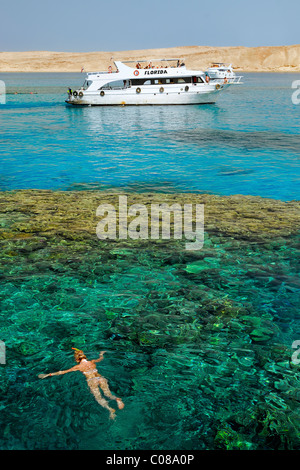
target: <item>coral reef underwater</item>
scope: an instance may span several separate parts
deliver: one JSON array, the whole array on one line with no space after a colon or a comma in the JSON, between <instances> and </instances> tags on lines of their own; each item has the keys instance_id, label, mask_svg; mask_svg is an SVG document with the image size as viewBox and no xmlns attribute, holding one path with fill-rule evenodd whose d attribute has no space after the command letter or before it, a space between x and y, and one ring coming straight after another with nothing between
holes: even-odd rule
<instances>
[{"instance_id":1,"label":"coral reef underwater","mask_svg":"<svg viewBox=\"0 0 300 470\"><path fill-rule=\"evenodd\" d=\"M300 449L300 366L292 361L293 342L300 339L299 284L298 272L299 236L299 201L288 202L249 196L221 196L193 194L128 193L128 203L202 203L205 207L205 239L203 249L196 251L186 251L184 240L99 240L96 235L97 205L107 203L116 204L118 194L95 191L44 191L23 190L0 192L1 300L0 338L6 345L6 364L0 364L1 413L0 418L0 449L100 449L263 450ZM74 365L71 347L83 348L88 358L96 358L100 350L108 351L98 370L109 380L112 390L124 400L125 407L113 423L89 393L84 378L76 373L40 381L38 373L67 369Z\"/></svg>"}]
</instances>

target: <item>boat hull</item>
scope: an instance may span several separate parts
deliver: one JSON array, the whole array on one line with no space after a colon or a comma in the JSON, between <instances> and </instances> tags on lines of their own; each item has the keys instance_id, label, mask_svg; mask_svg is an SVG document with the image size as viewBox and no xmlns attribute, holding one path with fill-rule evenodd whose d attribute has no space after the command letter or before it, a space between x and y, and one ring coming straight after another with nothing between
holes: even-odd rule
<instances>
[{"instance_id":1,"label":"boat hull","mask_svg":"<svg viewBox=\"0 0 300 470\"><path fill-rule=\"evenodd\" d=\"M66 103L79 106L101 106L154 105L172 105L205 104L212 104L216 102L220 89L216 89L215 86L210 90L206 91L199 91L185 90L173 92L169 91L159 92L150 92L141 90L139 93L135 90L128 90L124 94L124 90L108 90L101 93L84 93L82 97L78 96L76 97L70 96Z\"/></svg>"}]
</instances>

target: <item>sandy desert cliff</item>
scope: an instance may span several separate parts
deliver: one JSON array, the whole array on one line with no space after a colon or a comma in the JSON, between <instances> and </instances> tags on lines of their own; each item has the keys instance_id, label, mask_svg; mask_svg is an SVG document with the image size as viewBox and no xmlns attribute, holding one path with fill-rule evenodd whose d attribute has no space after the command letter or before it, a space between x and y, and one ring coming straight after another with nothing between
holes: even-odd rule
<instances>
[{"instance_id":1,"label":"sandy desert cliff","mask_svg":"<svg viewBox=\"0 0 300 470\"><path fill-rule=\"evenodd\" d=\"M0 72L79 72L83 66L86 71L106 70L113 56L113 60L150 59L167 57L184 58L187 66L193 68L205 70L213 62L219 62L232 63L236 70L243 72L247 71L284 72L300 72L300 44L298 45L271 47L257 47L253 48L243 47L220 47L198 46L180 47L164 49L156 49L113 52L98 52L76 53L40 51L18 52L0 52Z\"/></svg>"}]
</instances>

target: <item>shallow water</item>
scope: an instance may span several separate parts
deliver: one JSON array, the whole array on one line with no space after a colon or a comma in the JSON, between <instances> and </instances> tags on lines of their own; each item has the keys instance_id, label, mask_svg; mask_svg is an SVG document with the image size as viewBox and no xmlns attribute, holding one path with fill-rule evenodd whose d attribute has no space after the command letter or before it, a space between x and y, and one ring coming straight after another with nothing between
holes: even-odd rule
<instances>
[{"instance_id":1,"label":"shallow water","mask_svg":"<svg viewBox=\"0 0 300 470\"><path fill-rule=\"evenodd\" d=\"M64 88L82 82L81 74L1 74L9 92L36 91L37 95L9 94L1 113L2 190L0 194L0 245L1 285L0 336L6 347L6 364L0 363L0 449L152 449L156 450L263 449L300 449L299 366L291 362L293 341L300 339L298 204L265 199L269 197L287 201L298 198L297 187L299 148L298 108L291 103L291 81L298 78L291 74L246 74L244 86L224 93L217 105L162 108L71 108L64 105ZM134 202L150 203L153 197L180 198L180 190L195 203L200 193L253 195L265 198L219 198L212 196L204 199L206 220L203 250L188 252L182 240L101 241L96 238L96 208L104 197L112 198L125 189ZM38 374L67 369L75 365L71 347L82 348L89 358L96 358L100 350L108 351L97 369L108 379L111 391L124 399L125 407L113 422L108 419L108 412L98 405L89 391L84 377L78 373L40 380ZM19 189L50 189L46 191L5 191ZM104 188L113 188L112 196L105 196Z\"/></svg>"}]
</instances>

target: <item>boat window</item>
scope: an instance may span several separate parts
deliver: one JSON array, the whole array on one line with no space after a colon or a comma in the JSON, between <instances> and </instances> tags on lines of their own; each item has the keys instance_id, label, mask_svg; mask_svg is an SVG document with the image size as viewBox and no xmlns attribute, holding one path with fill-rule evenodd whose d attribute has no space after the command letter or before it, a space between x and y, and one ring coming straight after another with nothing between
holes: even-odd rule
<instances>
[{"instance_id":1,"label":"boat window","mask_svg":"<svg viewBox=\"0 0 300 470\"><path fill-rule=\"evenodd\" d=\"M192 83L202 83L204 82L202 78L200 76L196 77L198 76L193 76L192 79Z\"/></svg>"},{"instance_id":2,"label":"boat window","mask_svg":"<svg viewBox=\"0 0 300 470\"><path fill-rule=\"evenodd\" d=\"M92 81L90 80L85 80L85 81L82 87L84 90L87 90L92 83Z\"/></svg>"},{"instance_id":3,"label":"boat window","mask_svg":"<svg viewBox=\"0 0 300 470\"><path fill-rule=\"evenodd\" d=\"M151 85L151 80L149 79L133 79L132 81L132 85L136 86L147 85Z\"/></svg>"},{"instance_id":4,"label":"boat window","mask_svg":"<svg viewBox=\"0 0 300 470\"><path fill-rule=\"evenodd\" d=\"M171 78L167 78L147 79L132 79L132 85L134 86L149 85L157 85L172 84L176 84L191 83L192 81L192 77L179 77L181 78L173 77L169 77ZM200 77L196 77L199 82L203 82L203 81Z\"/></svg>"},{"instance_id":5,"label":"boat window","mask_svg":"<svg viewBox=\"0 0 300 470\"><path fill-rule=\"evenodd\" d=\"M191 77L180 77L182 78L178 78L178 83L191 83Z\"/></svg>"},{"instance_id":6,"label":"boat window","mask_svg":"<svg viewBox=\"0 0 300 470\"><path fill-rule=\"evenodd\" d=\"M116 80L118 81L114 81L107 83L101 87L100 86L99 90L106 89L121 89L129 87L130 85L128 80Z\"/></svg>"}]
</instances>

